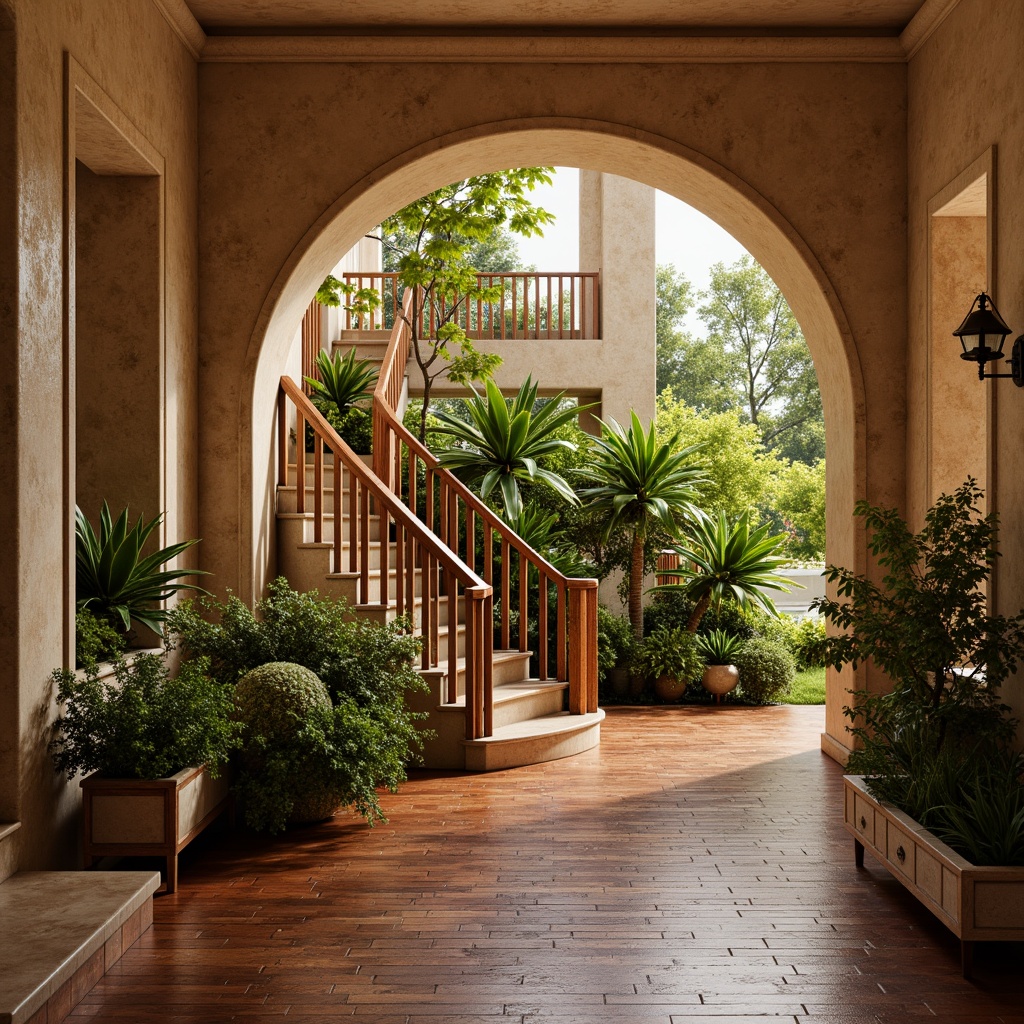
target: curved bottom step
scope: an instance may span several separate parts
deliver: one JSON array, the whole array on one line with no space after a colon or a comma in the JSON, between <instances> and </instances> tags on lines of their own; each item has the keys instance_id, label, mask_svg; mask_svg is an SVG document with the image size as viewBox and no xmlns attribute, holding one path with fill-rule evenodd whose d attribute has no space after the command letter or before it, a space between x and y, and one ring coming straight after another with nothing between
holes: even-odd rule
<instances>
[{"instance_id":1,"label":"curved bottom step","mask_svg":"<svg viewBox=\"0 0 1024 1024\"><path fill-rule=\"evenodd\" d=\"M485 771L511 768L554 760L580 753L597 745L600 740L600 724L606 714L599 708L596 712L583 715L571 715L565 712L519 722L496 729L492 737L474 740L464 740L466 771Z\"/></svg>"}]
</instances>

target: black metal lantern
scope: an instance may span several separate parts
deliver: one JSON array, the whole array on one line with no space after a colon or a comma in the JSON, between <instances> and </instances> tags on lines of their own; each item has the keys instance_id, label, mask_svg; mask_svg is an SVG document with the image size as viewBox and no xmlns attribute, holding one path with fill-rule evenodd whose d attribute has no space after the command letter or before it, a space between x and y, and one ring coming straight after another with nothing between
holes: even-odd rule
<instances>
[{"instance_id":1,"label":"black metal lantern","mask_svg":"<svg viewBox=\"0 0 1024 1024\"><path fill-rule=\"evenodd\" d=\"M1024 336L1017 338L1014 343L1010 359L1006 360L1011 366L1011 373L985 373L985 363L1002 360L1004 339L1012 333L987 294L982 293L975 298L970 311L953 334L959 338L962 346L961 358L978 364L979 379L1006 377L1012 378L1018 387L1024 387Z\"/></svg>"}]
</instances>

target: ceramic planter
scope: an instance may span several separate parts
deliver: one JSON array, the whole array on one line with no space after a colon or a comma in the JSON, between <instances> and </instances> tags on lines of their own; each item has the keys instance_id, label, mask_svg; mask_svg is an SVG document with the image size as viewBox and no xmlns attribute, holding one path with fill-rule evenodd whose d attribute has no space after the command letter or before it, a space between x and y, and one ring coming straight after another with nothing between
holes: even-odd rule
<instances>
[{"instance_id":1,"label":"ceramic planter","mask_svg":"<svg viewBox=\"0 0 1024 1024\"><path fill-rule=\"evenodd\" d=\"M961 940L963 977L970 977L974 943L980 941L1024 941L1024 867L979 867L970 863L900 810L871 796L862 776L844 776L844 825L854 839L856 866L862 869L865 848L928 909Z\"/></svg>"},{"instance_id":2,"label":"ceramic planter","mask_svg":"<svg viewBox=\"0 0 1024 1024\"><path fill-rule=\"evenodd\" d=\"M173 893L177 886L177 858L180 851L221 813L229 804L229 783L226 766L215 780L205 767L188 767L169 777L152 780L106 778L97 772L82 780L84 823L83 854L86 869L105 856L159 856L166 860L166 892Z\"/></svg>"},{"instance_id":3,"label":"ceramic planter","mask_svg":"<svg viewBox=\"0 0 1024 1024\"><path fill-rule=\"evenodd\" d=\"M702 678L702 684L707 691L716 696L716 703L721 696L730 692L737 686L739 677L738 668L733 665L725 665L709 664L705 668Z\"/></svg>"},{"instance_id":4,"label":"ceramic planter","mask_svg":"<svg viewBox=\"0 0 1024 1024\"><path fill-rule=\"evenodd\" d=\"M687 687L686 681L680 681L675 676L663 675L654 680L654 690L661 701L668 703L677 702L683 695Z\"/></svg>"}]
</instances>

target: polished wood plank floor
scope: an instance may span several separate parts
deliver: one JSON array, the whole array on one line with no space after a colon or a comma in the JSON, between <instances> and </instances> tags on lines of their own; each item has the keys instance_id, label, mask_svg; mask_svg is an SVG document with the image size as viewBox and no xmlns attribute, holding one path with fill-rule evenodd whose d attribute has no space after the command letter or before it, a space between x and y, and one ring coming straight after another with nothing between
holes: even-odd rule
<instances>
[{"instance_id":1,"label":"polished wood plank floor","mask_svg":"<svg viewBox=\"0 0 1024 1024\"><path fill-rule=\"evenodd\" d=\"M216 834L182 856L180 892L157 899L154 925L77 1008L70 1020L191 1022L260 1021L279 1016L310 1024L353 1016L357 1021L414 1024L659 1022L733 1024L766 1017L789 1022L914 1022L933 1017L959 1024L1024 1024L1024 952L1020 945L980 946L974 983L960 978L958 942L875 864L856 872L851 841L840 825L841 769L819 751L821 707L610 709L599 748L561 762L483 775L420 773L385 803L391 822L372 830L343 818L268 840L241 832Z\"/></svg>"}]
</instances>

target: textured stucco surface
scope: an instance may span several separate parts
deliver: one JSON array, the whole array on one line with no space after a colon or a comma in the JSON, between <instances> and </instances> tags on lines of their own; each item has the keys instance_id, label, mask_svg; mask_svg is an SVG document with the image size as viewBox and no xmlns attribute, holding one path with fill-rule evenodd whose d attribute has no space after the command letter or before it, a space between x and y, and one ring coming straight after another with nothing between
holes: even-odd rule
<instances>
[{"instance_id":1,"label":"textured stucco surface","mask_svg":"<svg viewBox=\"0 0 1024 1024\"><path fill-rule=\"evenodd\" d=\"M160 469L165 475L169 531L194 537L197 525L195 477L196 279L196 64L152 3L135 0L91 0L83 4L60 0L19 0L0 5L0 30L6 9L12 10L17 54L13 104L0 103L0 125L13 114L16 219L14 258L5 247L8 232L0 232L0 277L4 291L0 374L5 444L1 447L5 500L0 506L0 530L4 537L4 574L0 600L0 819L20 818L23 826L6 841L17 846L19 868L71 866L76 860L78 789L56 777L45 748L54 714L50 672L63 661L65 640L64 594L74 589L65 558L71 511L65 504L61 469L68 441L63 422L64 376L71 368L62 364L62 335L73 311L65 300L65 244L69 237L63 214L66 159L64 135L65 53L69 53L165 162L163 325L166 337L167 457ZM0 143L0 201L6 210L11 192L4 177L12 151ZM8 66L0 58L0 80L7 89ZM15 325L16 344L9 344L8 324ZM116 406L117 392L105 396Z\"/></svg>"},{"instance_id":2,"label":"textured stucco surface","mask_svg":"<svg viewBox=\"0 0 1024 1024\"><path fill-rule=\"evenodd\" d=\"M992 294L1006 322L1018 333L1024 332L1024 161L1024 86L1018 68L1024 48L1024 5L1017 0L962 0L909 63L908 174L909 260L908 445L908 506L918 524L928 503L927 452L940 439L928 437L927 389L921 384L927 372L928 318L928 203L991 147L995 147L993 257L988 277ZM1024 431L1024 395L1008 380L980 383L971 368L957 361L966 406L984 400L982 388L992 388L990 442L994 454L987 502L1001 517L1001 554L992 594L995 610L1014 615L1024 604L1024 455L1019 441ZM1018 715L1024 714L1024 685L1019 674L1003 691ZM965 75L963 54L984 51L986 59ZM955 451L934 454L945 461L952 477ZM970 467L962 465L961 480Z\"/></svg>"}]
</instances>

